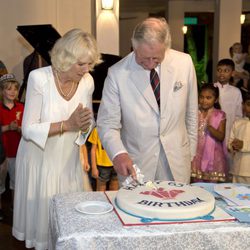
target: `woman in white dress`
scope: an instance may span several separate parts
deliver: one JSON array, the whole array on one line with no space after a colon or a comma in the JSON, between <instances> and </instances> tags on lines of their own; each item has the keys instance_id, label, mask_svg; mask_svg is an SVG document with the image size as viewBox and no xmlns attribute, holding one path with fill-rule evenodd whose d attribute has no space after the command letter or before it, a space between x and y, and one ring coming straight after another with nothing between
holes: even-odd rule
<instances>
[{"instance_id":1,"label":"woman in white dress","mask_svg":"<svg viewBox=\"0 0 250 250\"><path fill-rule=\"evenodd\" d=\"M91 35L78 29L72 29L57 41L51 52L52 65L32 71L29 76L22 130L23 135L19 147L16 160L16 185L14 202L13 235L19 240L25 240L27 248L48 249L48 232L49 202L53 195L60 193L66 193L78 191L82 191L82 168L79 157L79 144L83 144L93 124L92 105L92 94L94 90L94 80L88 72L101 60L97 49L96 42Z\"/></svg>"}]
</instances>

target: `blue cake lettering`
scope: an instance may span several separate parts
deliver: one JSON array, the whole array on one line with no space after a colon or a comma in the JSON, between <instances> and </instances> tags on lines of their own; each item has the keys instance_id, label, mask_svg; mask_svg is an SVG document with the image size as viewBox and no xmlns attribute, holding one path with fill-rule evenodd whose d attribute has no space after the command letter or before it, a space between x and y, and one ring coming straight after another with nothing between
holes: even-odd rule
<instances>
[{"instance_id":1,"label":"blue cake lettering","mask_svg":"<svg viewBox=\"0 0 250 250\"><path fill-rule=\"evenodd\" d=\"M176 207L189 206L193 205L197 203L206 202L197 197L197 198L189 200L189 201L172 202L160 202L145 200L141 200L140 202L136 202L139 204L148 206L159 207Z\"/></svg>"},{"instance_id":2,"label":"blue cake lettering","mask_svg":"<svg viewBox=\"0 0 250 250\"><path fill-rule=\"evenodd\" d=\"M138 204L150 206L156 207L157 206L162 207L163 203L161 202L150 201L146 200L141 200L143 201L138 202Z\"/></svg>"}]
</instances>

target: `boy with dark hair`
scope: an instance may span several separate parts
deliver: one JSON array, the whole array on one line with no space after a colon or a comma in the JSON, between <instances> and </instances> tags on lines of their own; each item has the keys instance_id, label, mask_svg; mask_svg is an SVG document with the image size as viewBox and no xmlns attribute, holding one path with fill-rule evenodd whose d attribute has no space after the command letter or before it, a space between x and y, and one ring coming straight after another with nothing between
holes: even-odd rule
<instances>
[{"instance_id":1,"label":"boy with dark hair","mask_svg":"<svg viewBox=\"0 0 250 250\"><path fill-rule=\"evenodd\" d=\"M242 118L242 96L240 91L238 88L231 85L232 80L234 76L235 70L234 62L230 59L226 58L219 61L217 65L217 71L216 75L217 77L217 81L213 85L219 88L219 101L221 108L226 114L226 128L225 141L227 145L230 132L234 121L238 118ZM230 155L231 154L227 154L227 161L229 169L231 171L232 161Z\"/></svg>"}]
</instances>

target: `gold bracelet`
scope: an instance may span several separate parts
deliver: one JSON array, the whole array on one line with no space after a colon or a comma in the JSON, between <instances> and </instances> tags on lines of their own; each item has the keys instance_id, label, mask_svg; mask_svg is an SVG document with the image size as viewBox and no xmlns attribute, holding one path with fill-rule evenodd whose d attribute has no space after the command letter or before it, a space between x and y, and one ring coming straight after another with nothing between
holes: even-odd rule
<instances>
[{"instance_id":1,"label":"gold bracelet","mask_svg":"<svg viewBox=\"0 0 250 250\"><path fill-rule=\"evenodd\" d=\"M64 130L63 131L63 126L64 122L62 121L60 125L60 136L63 134Z\"/></svg>"}]
</instances>

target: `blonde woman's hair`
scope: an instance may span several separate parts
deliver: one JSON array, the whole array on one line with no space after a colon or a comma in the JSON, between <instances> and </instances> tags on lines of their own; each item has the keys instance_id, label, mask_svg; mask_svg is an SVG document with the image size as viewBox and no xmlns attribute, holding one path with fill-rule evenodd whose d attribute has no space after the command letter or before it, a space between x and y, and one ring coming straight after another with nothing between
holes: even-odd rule
<instances>
[{"instance_id":1,"label":"blonde woman's hair","mask_svg":"<svg viewBox=\"0 0 250 250\"><path fill-rule=\"evenodd\" d=\"M133 48L137 48L139 44L143 43L152 44L156 42L162 43L164 44L166 49L169 49L171 46L171 36L169 27L165 19L166 18L155 18L151 17L146 19L137 25L135 28L131 39Z\"/></svg>"},{"instance_id":2,"label":"blonde woman's hair","mask_svg":"<svg viewBox=\"0 0 250 250\"><path fill-rule=\"evenodd\" d=\"M87 60L91 63L90 70L92 70L96 64L101 63L101 56L98 51L96 42L94 38L90 33L84 32L80 29L72 29L66 33L63 37L59 38L52 49L50 54L51 56L51 61L53 66L57 71L64 72L70 69L71 66L76 63L80 60Z\"/></svg>"}]
</instances>

